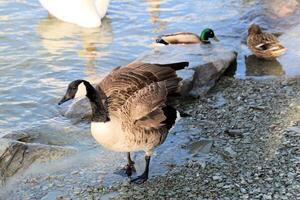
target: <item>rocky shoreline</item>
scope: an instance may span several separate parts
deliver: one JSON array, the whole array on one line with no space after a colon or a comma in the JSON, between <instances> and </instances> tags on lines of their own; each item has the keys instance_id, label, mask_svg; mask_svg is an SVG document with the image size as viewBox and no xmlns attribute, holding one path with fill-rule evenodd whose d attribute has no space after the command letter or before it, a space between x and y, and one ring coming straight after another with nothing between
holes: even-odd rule
<instances>
[{"instance_id":1,"label":"rocky shoreline","mask_svg":"<svg viewBox=\"0 0 300 200\"><path fill-rule=\"evenodd\" d=\"M50 176L30 177L21 181L13 192L8 192L10 199L155 199L290 199L300 199L300 97L300 77L289 78L247 79L243 80L224 77L217 84L204 98L186 101L181 107L192 116L184 119L182 123L187 125L190 129L198 130L189 136L190 142L184 145L183 148L194 142L200 141L205 138L214 142L205 161L197 159L197 154L187 160L184 165L170 166L166 175L152 177L142 185L129 185L125 178L119 183L115 183L105 187L97 177L98 172L96 165L94 170L85 171L81 169L69 173L74 174L62 181L58 180L63 177ZM64 192L58 193L54 192L58 183ZM94 179L93 184L84 184L85 179ZM77 182L83 183L78 186Z\"/></svg>"},{"instance_id":2,"label":"rocky shoreline","mask_svg":"<svg viewBox=\"0 0 300 200\"><path fill-rule=\"evenodd\" d=\"M190 110L194 120L194 124L199 130L199 136L194 136L193 140L204 136L214 141L210 156L221 158L218 162L199 162L195 160L189 160L184 166L176 167L164 176L151 179L142 186L124 186L114 189L121 194L115 199L246 199L300 199L300 148L299 144L300 128L300 101L299 96L300 78L256 80L236 80L224 77L208 95L205 99L186 105L186 110Z\"/></svg>"}]
</instances>

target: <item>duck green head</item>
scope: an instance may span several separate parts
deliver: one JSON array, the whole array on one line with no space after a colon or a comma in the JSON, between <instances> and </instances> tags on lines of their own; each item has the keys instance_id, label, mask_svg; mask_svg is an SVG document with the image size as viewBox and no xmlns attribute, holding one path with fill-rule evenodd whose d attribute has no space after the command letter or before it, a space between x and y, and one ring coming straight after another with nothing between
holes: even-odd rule
<instances>
[{"instance_id":1,"label":"duck green head","mask_svg":"<svg viewBox=\"0 0 300 200\"><path fill-rule=\"evenodd\" d=\"M213 30L209 28L207 28L203 30L200 35L200 40L203 42L209 42L209 38L211 38L215 40L215 41L219 41L219 40L215 35Z\"/></svg>"}]
</instances>

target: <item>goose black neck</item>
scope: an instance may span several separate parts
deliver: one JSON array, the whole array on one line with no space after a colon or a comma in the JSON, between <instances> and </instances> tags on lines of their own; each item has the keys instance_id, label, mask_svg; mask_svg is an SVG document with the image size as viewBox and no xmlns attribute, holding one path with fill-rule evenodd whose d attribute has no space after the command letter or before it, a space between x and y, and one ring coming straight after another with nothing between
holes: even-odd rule
<instances>
[{"instance_id":1,"label":"goose black neck","mask_svg":"<svg viewBox=\"0 0 300 200\"><path fill-rule=\"evenodd\" d=\"M102 103L99 92L87 81L83 80L84 85L85 83L87 93L86 95L88 98L90 102L92 110L92 121L95 122L105 122L109 121L108 111L107 110L107 106Z\"/></svg>"}]
</instances>

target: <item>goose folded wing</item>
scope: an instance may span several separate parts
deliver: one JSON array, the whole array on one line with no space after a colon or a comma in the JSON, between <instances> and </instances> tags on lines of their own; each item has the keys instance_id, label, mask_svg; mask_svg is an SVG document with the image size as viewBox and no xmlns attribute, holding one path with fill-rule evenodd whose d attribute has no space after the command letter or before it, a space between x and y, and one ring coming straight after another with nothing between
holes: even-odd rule
<instances>
[{"instance_id":1,"label":"goose folded wing","mask_svg":"<svg viewBox=\"0 0 300 200\"><path fill-rule=\"evenodd\" d=\"M175 70L182 69L189 64L187 62L166 64L164 65L144 63L142 62L134 62L123 67L119 67L112 71L109 75L105 77L97 87L102 89L108 98L110 102L110 106L112 110L116 110L125 103L128 98L141 89L154 82L159 82L165 80L178 79Z\"/></svg>"},{"instance_id":2,"label":"goose folded wing","mask_svg":"<svg viewBox=\"0 0 300 200\"><path fill-rule=\"evenodd\" d=\"M149 85L139 90L132 96L125 103L120 110L125 118L127 118L127 122L133 125L143 128L148 129L155 128L159 128L164 125L163 122L166 118L162 109L165 105L167 98L167 90L165 80L160 82L156 82Z\"/></svg>"}]
</instances>

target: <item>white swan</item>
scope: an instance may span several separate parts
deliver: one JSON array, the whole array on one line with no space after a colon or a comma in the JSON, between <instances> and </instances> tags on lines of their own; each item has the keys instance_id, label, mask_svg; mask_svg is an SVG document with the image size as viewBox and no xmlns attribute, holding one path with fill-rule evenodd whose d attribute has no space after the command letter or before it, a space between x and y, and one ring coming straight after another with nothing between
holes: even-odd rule
<instances>
[{"instance_id":1,"label":"white swan","mask_svg":"<svg viewBox=\"0 0 300 200\"><path fill-rule=\"evenodd\" d=\"M101 20L105 15L109 4L109 0L38 0L41 4L50 14L63 21L75 24L83 27L90 28L99 27L101 24Z\"/></svg>"}]
</instances>

